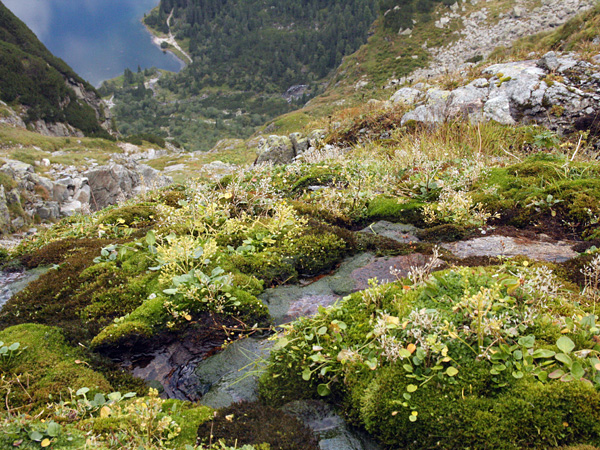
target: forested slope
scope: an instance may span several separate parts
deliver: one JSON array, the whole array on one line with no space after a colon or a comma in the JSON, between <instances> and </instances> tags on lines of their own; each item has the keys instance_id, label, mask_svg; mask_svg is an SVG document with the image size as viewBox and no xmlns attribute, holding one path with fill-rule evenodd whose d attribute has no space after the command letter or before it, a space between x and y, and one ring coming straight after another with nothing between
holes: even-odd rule
<instances>
[{"instance_id":1,"label":"forested slope","mask_svg":"<svg viewBox=\"0 0 600 450\"><path fill-rule=\"evenodd\" d=\"M32 31L0 2L0 100L15 106L22 105L26 111L23 118L26 123L33 123L40 120L48 124L65 123L91 136L109 136L102 127L100 123L106 119L99 107L100 99L94 88L78 76L65 62L51 54L37 38ZM76 93L73 87L79 89L80 95Z\"/></svg>"}]
</instances>

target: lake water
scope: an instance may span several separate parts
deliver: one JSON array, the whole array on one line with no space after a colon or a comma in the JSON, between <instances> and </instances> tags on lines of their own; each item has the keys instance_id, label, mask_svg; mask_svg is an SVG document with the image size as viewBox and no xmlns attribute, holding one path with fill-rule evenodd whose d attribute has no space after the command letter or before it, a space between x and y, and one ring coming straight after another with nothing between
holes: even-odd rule
<instances>
[{"instance_id":1,"label":"lake water","mask_svg":"<svg viewBox=\"0 0 600 450\"><path fill-rule=\"evenodd\" d=\"M31 28L51 52L65 61L81 76L97 87L102 81L122 74L126 67L136 72L138 65L143 69L155 66L164 70L179 71L183 66L183 62L170 53L165 53L151 42L150 35L141 23L141 18L158 4L158 0L3 0L4 4Z\"/></svg>"}]
</instances>

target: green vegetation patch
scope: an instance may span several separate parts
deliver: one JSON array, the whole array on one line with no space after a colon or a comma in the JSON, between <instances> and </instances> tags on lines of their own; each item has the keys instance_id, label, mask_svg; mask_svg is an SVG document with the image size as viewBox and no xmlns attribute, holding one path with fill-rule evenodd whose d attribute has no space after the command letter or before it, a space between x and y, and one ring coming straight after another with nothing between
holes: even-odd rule
<instances>
[{"instance_id":1,"label":"green vegetation patch","mask_svg":"<svg viewBox=\"0 0 600 450\"><path fill-rule=\"evenodd\" d=\"M503 222L518 226L524 226L544 219L560 221L572 229L587 235L591 234L597 227L600 210L600 183L598 179L600 168L596 163L572 162L560 156L541 153L530 157L521 163L505 167L491 169L488 176L474 186L473 199L483 204L491 211L501 213Z\"/></svg>"},{"instance_id":2,"label":"green vegetation patch","mask_svg":"<svg viewBox=\"0 0 600 450\"><path fill-rule=\"evenodd\" d=\"M37 324L25 324L6 328L0 332L0 341L10 349L11 345L18 344L18 349L0 354L0 372L3 377L0 390L8 408L18 410L22 408L35 409L43 406L53 399L58 400L62 396L68 395L69 389L89 388L96 392L110 392L111 386L103 376L89 368L82 350L67 344L63 335L59 329Z\"/></svg>"},{"instance_id":3,"label":"green vegetation patch","mask_svg":"<svg viewBox=\"0 0 600 450\"><path fill-rule=\"evenodd\" d=\"M386 446L419 449L440 446L446 448L500 449L545 448L571 444L598 444L600 440L598 393L596 387L600 385L598 333L592 306L582 307L572 301L572 293L564 291L551 269L543 265L517 261L503 265L485 268L459 268L436 273L428 278L414 278L376 287L348 296L338 305L320 312L315 318L298 320L287 327L271 355L269 368L261 381L261 396L273 405L299 398L325 398L343 405L347 413Z\"/></svg>"}]
</instances>

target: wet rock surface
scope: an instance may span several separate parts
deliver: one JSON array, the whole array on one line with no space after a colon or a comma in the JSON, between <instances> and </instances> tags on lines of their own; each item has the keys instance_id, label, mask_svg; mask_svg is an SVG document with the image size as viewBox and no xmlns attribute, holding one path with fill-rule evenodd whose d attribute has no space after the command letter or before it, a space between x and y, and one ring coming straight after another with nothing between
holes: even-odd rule
<instances>
[{"instance_id":1,"label":"wet rock surface","mask_svg":"<svg viewBox=\"0 0 600 450\"><path fill-rule=\"evenodd\" d=\"M419 242L419 239L415 236L419 229L411 224L394 223L386 221L380 221L372 224L360 231L361 233L378 235L389 238L401 243Z\"/></svg>"},{"instance_id":2,"label":"wet rock surface","mask_svg":"<svg viewBox=\"0 0 600 450\"><path fill-rule=\"evenodd\" d=\"M510 257L521 255L526 256L532 259L554 262L563 262L575 257L579 254L572 249L574 242L548 240L535 240L523 237L497 236L486 236L464 241L442 244L442 247L448 250L456 256L460 258L465 258L475 256L496 256Z\"/></svg>"},{"instance_id":3,"label":"wet rock surface","mask_svg":"<svg viewBox=\"0 0 600 450\"><path fill-rule=\"evenodd\" d=\"M0 309L14 295L24 289L28 284L41 276L41 275L49 270L48 268L37 268L29 271L8 272L0 271Z\"/></svg>"},{"instance_id":4,"label":"wet rock surface","mask_svg":"<svg viewBox=\"0 0 600 450\"><path fill-rule=\"evenodd\" d=\"M319 440L319 447L323 450L378 450L380 447L375 443L365 434L358 430L350 428L340 416L335 413L331 406L321 401L315 400L304 400L289 403L283 407L283 411L294 416L300 420L313 431Z\"/></svg>"},{"instance_id":5,"label":"wet rock surface","mask_svg":"<svg viewBox=\"0 0 600 450\"><path fill-rule=\"evenodd\" d=\"M351 277L355 284L355 290L363 290L369 288L369 279L377 279L378 284L384 284L396 281L401 278L408 276L411 267L425 265L430 259L430 257L422 254L413 254L394 257L387 257L375 258L368 264L351 272Z\"/></svg>"},{"instance_id":6,"label":"wet rock surface","mask_svg":"<svg viewBox=\"0 0 600 450\"><path fill-rule=\"evenodd\" d=\"M214 355L201 363L195 370L195 375L204 390L200 403L213 408L219 408L226 407L236 402L258 400L258 380L269 356L274 342L263 339L247 338L229 344L224 351Z\"/></svg>"}]
</instances>

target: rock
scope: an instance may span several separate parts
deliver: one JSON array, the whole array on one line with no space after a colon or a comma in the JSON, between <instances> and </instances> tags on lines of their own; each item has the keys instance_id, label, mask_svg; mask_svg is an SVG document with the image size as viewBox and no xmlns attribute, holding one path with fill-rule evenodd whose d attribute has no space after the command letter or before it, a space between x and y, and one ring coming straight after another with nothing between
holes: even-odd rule
<instances>
[{"instance_id":1,"label":"rock","mask_svg":"<svg viewBox=\"0 0 600 450\"><path fill-rule=\"evenodd\" d=\"M485 78L478 78L470 83L469 85L476 88L486 88L490 86L490 85L489 81Z\"/></svg>"},{"instance_id":2,"label":"rock","mask_svg":"<svg viewBox=\"0 0 600 450\"><path fill-rule=\"evenodd\" d=\"M422 92L416 89L408 87L405 87L398 90L390 97L390 101L394 104L409 105L415 104L418 99L423 95Z\"/></svg>"},{"instance_id":3,"label":"rock","mask_svg":"<svg viewBox=\"0 0 600 450\"><path fill-rule=\"evenodd\" d=\"M292 162L296 155L292 141L289 137L284 136L271 135L267 139L263 139L259 145L258 152L258 157L255 164L265 163L280 164L288 164Z\"/></svg>"},{"instance_id":4,"label":"rock","mask_svg":"<svg viewBox=\"0 0 600 450\"><path fill-rule=\"evenodd\" d=\"M512 17L517 18L521 18L526 12L526 11L523 7L519 6L515 6L512 11Z\"/></svg>"},{"instance_id":5,"label":"rock","mask_svg":"<svg viewBox=\"0 0 600 450\"><path fill-rule=\"evenodd\" d=\"M15 230L19 230L25 226L25 220L20 216L17 217L11 221L12 228Z\"/></svg>"},{"instance_id":6,"label":"rock","mask_svg":"<svg viewBox=\"0 0 600 450\"><path fill-rule=\"evenodd\" d=\"M544 0L543 5L537 5L533 2L518 1L510 2L513 6L509 14L497 17L498 20L487 20L491 13L483 9L487 7L487 1L470 0L472 4L476 4L479 11L474 11L471 15L463 14L461 31L455 34L456 38L446 45L428 48L431 57L431 61L428 67L416 70L410 75L415 79L425 79L430 76L435 76L443 74L445 68L458 71L466 68L470 64L466 61L478 55L486 57L498 46L510 47L516 39L548 30L555 26L566 22L577 14L592 8L597 4L597 0ZM465 6L466 2L462 2L462 11L466 10ZM437 26L442 27L442 23L438 21ZM447 17L453 16L451 12Z\"/></svg>"},{"instance_id":7,"label":"rock","mask_svg":"<svg viewBox=\"0 0 600 450\"><path fill-rule=\"evenodd\" d=\"M32 124L35 131L45 136L66 137L84 137L84 133L68 124L62 123L49 123L42 120L38 120Z\"/></svg>"},{"instance_id":8,"label":"rock","mask_svg":"<svg viewBox=\"0 0 600 450\"><path fill-rule=\"evenodd\" d=\"M47 202L42 205L37 207L35 212L41 220L49 220L58 219L60 216L60 207L58 202Z\"/></svg>"},{"instance_id":9,"label":"rock","mask_svg":"<svg viewBox=\"0 0 600 450\"><path fill-rule=\"evenodd\" d=\"M410 36L412 33L412 29L410 28L402 29L401 27L398 32L398 35Z\"/></svg>"},{"instance_id":10,"label":"rock","mask_svg":"<svg viewBox=\"0 0 600 450\"><path fill-rule=\"evenodd\" d=\"M145 165L134 163L127 166L113 163L109 165L96 168L84 173L84 176L88 179L91 201L90 206L92 210L96 211L125 199L131 198L142 190L148 187L158 188L173 183L170 177L162 176L157 170Z\"/></svg>"},{"instance_id":11,"label":"rock","mask_svg":"<svg viewBox=\"0 0 600 450\"><path fill-rule=\"evenodd\" d=\"M11 229L11 224L10 213L8 209L7 201L6 199L4 186L0 184L0 233L5 234L10 233Z\"/></svg>"},{"instance_id":12,"label":"rock","mask_svg":"<svg viewBox=\"0 0 600 450\"><path fill-rule=\"evenodd\" d=\"M334 412L331 406L324 402L317 400L299 400L286 404L281 408L285 413L293 415L311 429L315 434L319 442L319 448L322 450L379 450L379 446L366 434L354 429L349 428L342 418Z\"/></svg>"},{"instance_id":13,"label":"rock","mask_svg":"<svg viewBox=\"0 0 600 450\"><path fill-rule=\"evenodd\" d=\"M185 170L187 166L184 164L175 164L165 167L163 170L163 172L168 173L174 172L181 171Z\"/></svg>"},{"instance_id":14,"label":"rock","mask_svg":"<svg viewBox=\"0 0 600 450\"><path fill-rule=\"evenodd\" d=\"M399 279L407 276L413 266L422 266L430 260L430 257L417 253L407 255L403 255L395 257L383 257L375 258L368 264L353 271L349 276L355 281L355 290L363 290L369 288L369 279L377 279L378 284L384 284L396 281ZM436 265L442 263L439 260Z\"/></svg>"},{"instance_id":15,"label":"rock","mask_svg":"<svg viewBox=\"0 0 600 450\"><path fill-rule=\"evenodd\" d=\"M434 124L444 122L447 118L447 102L451 93L450 91L433 88L427 91L424 104L405 114L401 120L401 124L403 125L410 121L428 124Z\"/></svg>"},{"instance_id":16,"label":"rock","mask_svg":"<svg viewBox=\"0 0 600 450\"><path fill-rule=\"evenodd\" d=\"M77 191L73 197L74 200L80 202L82 205L89 204L91 196L91 190L88 184L85 184Z\"/></svg>"},{"instance_id":17,"label":"rock","mask_svg":"<svg viewBox=\"0 0 600 450\"><path fill-rule=\"evenodd\" d=\"M523 255L533 259L555 262L563 262L575 257L579 254L570 247L574 244L563 241L535 241L525 238L518 238L503 236L487 236L464 241L444 244L441 246L450 251L459 258L464 258L474 256L501 256L510 257L519 255Z\"/></svg>"},{"instance_id":18,"label":"rock","mask_svg":"<svg viewBox=\"0 0 600 450\"><path fill-rule=\"evenodd\" d=\"M484 103L488 96L486 88L478 88L472 85L467 85L467 86L455 89L451 94L447 104L446 112L449 116L469 119L474 122L478 122L482 120Z\"/></svg>"},{"instance_id":19,"label":"rock","mask_svg":"<svg viewBox=\"0 0 600 450\"><path fill-rule=\"evenodd\" d=\"M61 215L68 217L73 215L77 213L81 213L82 211L82 203L79 201L75 200L71 200L62 204L60 207L60 211Z\"/></svg>"},{"instance_id":20,"label":"rock","mask_svg":"<svg viewBox=\"0 0 600 450\"><path fill-rule=\"evenodd\" d=\"M367 234L374 234L389 238L401 243L419 242L419 239L414 235L420 230L414 226L409 224L393 223L386 221L380 221L370 225L359 232Z\"/></svg>"},{"instance_id":21,"label":"rock","mask_svg":"<svg viewBox=\"0 0 600 450\"><path fill-rule=\"evenodd\" d=\"M357 82L355 86L355 90L360 90L368 86L369 82L365 80L361 80Z\"/></svg>"},{"instance_id":22,"label":"rock","mask_svg":"<svg viewBox=\"0 0 600 450\"><path fill-rule=\"evenodd\" d=\"M271 341L248 338L229 344L225 350L204 360L194 371L199 384L204 390L200 403L213 408L221 408L229 406L234 402L247 401L254 401L258 399L258 379L261 373L253 363L257 363L260 358L268 359L274 341Z\"/></svg>"},{"instance_id":23,"label":"rock","mask_svg":"<svg viewBox=\"0 0 600 450\"><path fill-rule=\"evenodd\" d=\"M501 95L488 100L484 106L484 114L487 119L496 121L501 124L510 125L515 124L515 122L511 115L510 102L506 95Z\"/></svg>"},{"instance_id":24,"label":"rock","mask_svg":"<svg viewBox=\"0 0 600 450\"><path fill-rule=\"evenodd\" d=\"M537 66L550 72L563 72L571 68L577 64L576 60L572 58L559 58L557 54L553 50L547 53L539 60L537 62Z\"/></svg>"},{"instance_id":25,"label":"rock","mask_svg":"<svg viewBox=\"0 0 600 450\"><path fill-rule=\"evenodd\" d=\"M291 141L296 156L300 155L306 151L310 148L311 144L309 137L304 136L300 133L296 132L297 133L291 133L289 137Z\"/></svg>"}]
</instances>

